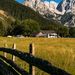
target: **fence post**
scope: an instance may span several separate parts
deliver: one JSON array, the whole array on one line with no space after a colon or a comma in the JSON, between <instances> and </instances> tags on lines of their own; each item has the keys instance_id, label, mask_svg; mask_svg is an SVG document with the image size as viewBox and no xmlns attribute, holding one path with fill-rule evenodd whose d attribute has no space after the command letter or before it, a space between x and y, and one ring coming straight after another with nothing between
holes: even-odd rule
<instances>
[{"instance_id":1,"label":"fence post","mask_svg":"<svg viewBox=\"0 0 75 75\"><path fill-rule=\"evenodd\" d=\"M12 60L15 62L16 59L14 55L12 55ZM13 47L13 49L16 49L16 44L14 42Z\"/></svg>"},{"instance_id":2,"label":"fence post","mask_svg":"<svg viewBox=\"0 0 75 75\"><path fill-rule=\"evenodd\" d=\"M6 58L7 57L7 53L5 52L3 52L4 57ZM4 44L4 47L7 48L7 44Z\"/></svg>"},{"instance_id":3,"label":"fence post","mask_svg":"<svg viewBox=\"0 0 75 75\"><path fill-rule=\"evenodd\" d=\"M32 43L31 45L30 43L29 50L30 55L34 55L33 56L35 55L35 50L34 43ZM35 67L33 65L29 64L29 71L30 75L35 75Z\"/></svg>"}]
</instances>

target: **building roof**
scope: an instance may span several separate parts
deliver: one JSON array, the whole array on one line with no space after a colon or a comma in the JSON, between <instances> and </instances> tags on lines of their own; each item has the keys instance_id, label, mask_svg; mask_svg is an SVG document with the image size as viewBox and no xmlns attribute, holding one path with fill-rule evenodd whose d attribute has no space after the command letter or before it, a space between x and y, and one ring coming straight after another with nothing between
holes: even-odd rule
<instances>
[{"instance_id":1,"label":"building roof","mask_svg":"<svg viewBox=\"0 0 75 75\"><path fill-rule=\"evenodd\" d=\"M55 31L49 30L41 30L40 32L44 34L46 34L57 33Z\"/></svg>"}]
</instances>

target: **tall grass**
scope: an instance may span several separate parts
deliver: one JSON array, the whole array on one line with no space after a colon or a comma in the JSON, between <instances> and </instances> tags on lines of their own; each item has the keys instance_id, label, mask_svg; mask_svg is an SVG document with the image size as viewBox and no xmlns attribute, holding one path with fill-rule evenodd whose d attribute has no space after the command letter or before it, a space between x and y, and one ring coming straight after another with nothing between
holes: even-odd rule
<instances>
[{"instance_id":1,"label":"tall grass","mask_svg":"<svg viewBox=\"0 0 75 75\"><path fill-rule=\"evenodd\" d=\"M12 47L13 43L16 43L17 47L17 49L23 52L29 52L29 45L30 43L34 43L35 45L35 56L46 60L48 61L55 66L60 68L64 70L73 75L75 75L75 39L73 38L17 38L13 37L13 38L0 37L0 47L3 47L5 42L6 43L7 43L10 48ZM26 70L28 71L29 68L28 67L29 65L23 61L18 58L16 59L16 63L18 63L18 65L22 67ZM48 75L48 74L36 68L36 75Z\"/></svg>"}]
</instances>

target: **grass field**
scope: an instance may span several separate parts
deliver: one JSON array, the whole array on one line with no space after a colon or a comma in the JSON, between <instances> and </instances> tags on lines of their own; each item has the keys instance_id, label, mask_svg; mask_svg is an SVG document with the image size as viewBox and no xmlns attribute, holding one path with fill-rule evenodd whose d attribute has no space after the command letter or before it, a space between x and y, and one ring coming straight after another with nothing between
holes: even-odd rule
<instances>
[{"instance_id":1,"label":"grass field","mask_svg":"<svg viewBox=\"0 0 75 75\"><path fill-rule=\"evenodd\" d=\"M35 45L35 56L46 60L53 64L53 65L62 69L73 75L75 75L75 39L73 38L14 38L16 37L10 38L0 37L0 47L4 47L4 44L7 43L8 45L8 47L12 48L13 43L16 43L17 47L17 49L22 51L25 52L29 52L29 45L30 43L34 43ZM26 70L28 71L28 64L23 61L21 61L18 57L16 60L16 63L18 63L18 65L22 67ZM48 75L48 74L44 72L39 70L39 69L36 68L36 75ZM9 58L9 55L8 56Z\"/></svg>"}]
</instances>

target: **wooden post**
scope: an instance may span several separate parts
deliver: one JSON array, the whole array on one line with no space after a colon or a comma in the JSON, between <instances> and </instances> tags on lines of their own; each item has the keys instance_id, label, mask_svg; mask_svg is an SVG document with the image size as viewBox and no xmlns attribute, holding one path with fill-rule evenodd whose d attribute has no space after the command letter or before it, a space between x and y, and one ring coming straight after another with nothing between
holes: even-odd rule
<instances>
[{"instance_id":1,"label":"wooden post","mask_svg":"<svg viewBox=\"0 0 75 75\"><path fill-rule=\"evenodd\" d=\"M12 55L12 59L15 63L15 57L16 56ZM16 44L14 42L13 46L13 49L16 49Z\"/></svg>"},{"instance_id":2,"label":"wooden post","mask_svg":"<svg viewBox=\"0 0 75 75\"><path fill-rule=\"evenodd\" d=\"M4 57L6 58L7 57L7 53L5 52L3 52ZM4 44L4 47L7 48L7 44Z\"/></svg>"},{"instance_id":3,"label":"wooden post","mask_svg":"<svg viewBox=\"0 0 75 75\"><path fill-rule=\"evenodd\" d=\"M33 56L35 55L35 50L34 43L32 43L31 45L30 43L29 50L30 55L34 55ZM29 71L30 75L35 75L35 67L33 65L29 64Z\"/></svg>"}]
</instances>

